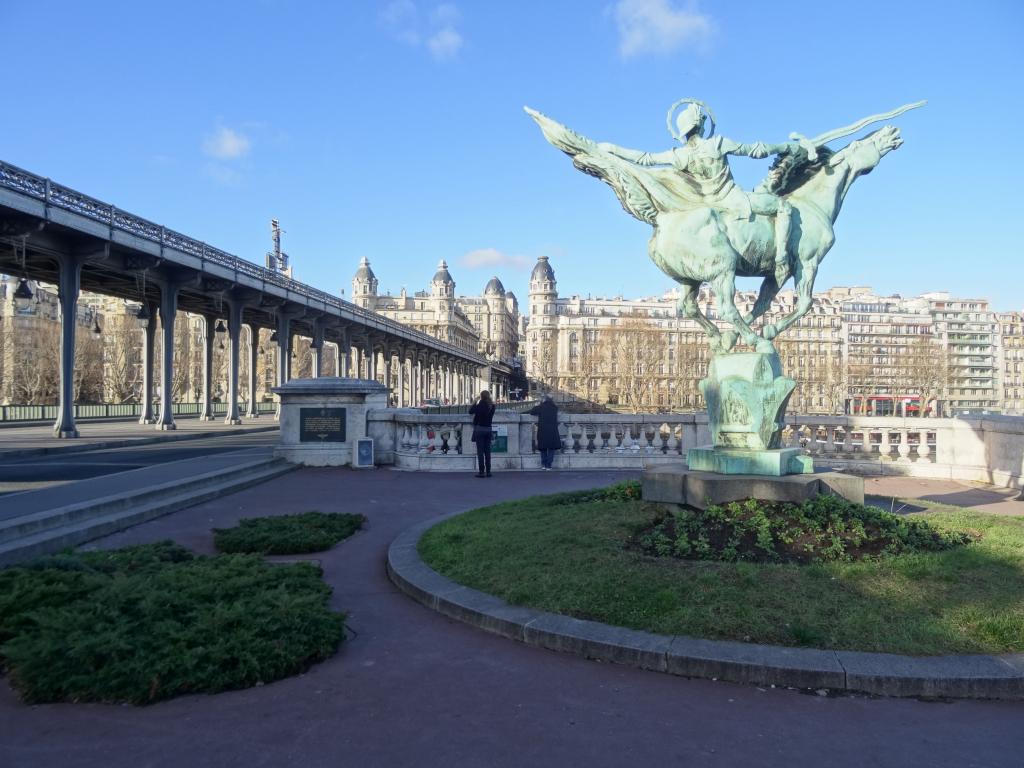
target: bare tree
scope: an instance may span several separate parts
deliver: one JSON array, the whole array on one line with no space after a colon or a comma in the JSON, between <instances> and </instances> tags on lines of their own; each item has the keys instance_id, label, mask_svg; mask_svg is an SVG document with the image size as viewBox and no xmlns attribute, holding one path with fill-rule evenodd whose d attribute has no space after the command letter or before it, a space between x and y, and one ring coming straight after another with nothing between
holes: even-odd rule
<instances>
[{"instance_id":1,"label":"bare tree","mask_svg":"<svg viewBox=\"0 0 1024 768\"><path fill-rule=\"evenodd\" d=\"M79 331L76 335L74 362L73 395L75 402L103 402L103 339L90 332Z\"/></svg>"},{"instance_id":2,"label":"bare tree","mask_svg":"<svg viewBox=\"0 0 1024 768\"><path fill-rule=\"evenodd\" d=\"M103 335L103 381L104 399L113 403L132 403L140 401L142 380L142 350L145 332L139 329L135 318L127 314L118 314L107 318Z\"/></svg>"},{"instance_id":3,"label":"bare tree","mask_svg":"<svg viewBox=\"0 0 1024 768\"><path fill-rule=\"evenodd\" d=\"M599 345L602 369L606 372L610 395L633 413L657 410L656 397L659 381L665 380L665 375L668 348L666 335L642 316L625 316L618 318L615 325L602 329Z\"/></svg>"},{"instance_id":4,"label":"bare tree","mask_svg":"<svg viewBox=\"0 0 1024 768\"><path fill-rule=\"evenodd\" d=\"M899 367L912 394L918 396L919 400L918 416L925 417L931 405L932 416L938 415L938 400L948 392L950 384L950 360L945 348L931 337L922 335L914 337L904 349L903 358Z\"/></svg>"},{"instance_id":5,"label":"bare tree","mask_svg":"<svg viewBox=\"0 0 1024 768\"><path fill-rule=\"evenodd\" d=\"M7 340L6 349L7 368L6 375L11 403L38 405L54 404L57 400L59 386L60 328L58 323L41 318L26 318L24 323L4 323L10 334Z\"/></svg>"}]
</instances>

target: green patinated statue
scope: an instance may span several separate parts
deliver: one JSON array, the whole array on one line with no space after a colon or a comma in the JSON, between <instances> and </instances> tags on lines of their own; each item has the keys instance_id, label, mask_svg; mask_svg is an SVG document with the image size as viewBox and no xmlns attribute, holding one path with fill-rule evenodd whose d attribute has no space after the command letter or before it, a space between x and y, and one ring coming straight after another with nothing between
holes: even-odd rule
<instances>
[{"instance_id":1,"label":"green patinated statue","mask_svg":"<svg viewBox=\"0 0 1024 768\"><path fill-rule=\"evenodd\" d=\"M682 145L663 152L651 153L593 141L531 109L525 108L551 144L572 157L575 167L610 184L627 213L654 226L647 250L654 263L680 284L680 313L695 320L707 333L715 359L702 387L708 406L715 453L701 467L731 472L755 465L763 475L809 470L808 463L780 454L763 465L764 451L778 451L786 405L795 383L784 377L772 340L810 311L817 269L835 241L833 226L849 188L857 178L873 169L884 155L903 144L898 128L885 126L835 152L825 144L924 104L918 102L809 139L792 133L788 142L744 144L716 135L712 112L700 101L684 98L669 108L668 130ZM748 194L734 182L727 156L777 157L765 180ZM794 279L797 298L793 312L757 331L753 327L790 276ZM754 309L744 317L734 303L736 276L763 277ZM729 327L722 330L701 312L696 301L701 284L709 282L721 318ZM724 461L727 451L751 451L760 453L759 461ZM753 352L731 352L740 340ZM702 461L690 450L690 465Z\"/></svg>"}]
</instances>

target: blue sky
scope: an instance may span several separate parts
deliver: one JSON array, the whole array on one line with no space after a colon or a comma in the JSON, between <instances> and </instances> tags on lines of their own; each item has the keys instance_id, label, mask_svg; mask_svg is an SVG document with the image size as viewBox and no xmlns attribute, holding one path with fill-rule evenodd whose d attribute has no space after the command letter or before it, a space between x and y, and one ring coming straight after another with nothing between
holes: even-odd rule
<instances>
[{"instance_id":1,"label":"blue sky","mask_svg":"<svg viewBox=\"0 0 1024 768\"><path fill-rule=\"evenodd\" d=\"M383 2L60 2L0 0L0 29L4 29L4 120L0 132L0 158L260 263L270 244L268 220L280 218L298 278L331 292L347 289L361 255L369 257L384 289L424 288L440 258L447 259L460 292L477 293L494 273L525 302L529 269L539 254L550 256L563 294L640 296L658 293L673 285L645 255L649 228L622 212L612 193L547 144L521 108L526 103L595 139L653 151L671 147L664 112L679 97L696 97L710 103L722 134L740 140L782 141L793 130L809 136L923 98L929 106L896 119L906 143L852 189L837 225L837 241L819 273L818 286L869 284L886 293L949 290L964 296L989 296L998 309L1024 308L1020 210L1024 2L844 2L683 2L679 0ZM734 175L747 189L760 180L770 161L733 158Z\"/></svg>"}]
</instances>

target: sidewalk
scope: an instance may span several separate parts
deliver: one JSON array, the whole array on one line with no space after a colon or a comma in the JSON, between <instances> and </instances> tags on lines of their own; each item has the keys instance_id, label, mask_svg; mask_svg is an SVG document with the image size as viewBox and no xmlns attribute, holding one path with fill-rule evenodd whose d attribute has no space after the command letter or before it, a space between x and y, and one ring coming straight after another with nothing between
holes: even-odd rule
<instances>
[{"instance_id":1,"label":"sidewalk","mask_svg":"<svg viewBox=\"0 0 1024 768\"><path fill-rule=\"evenodd\" d=\"M6 684L0 684L0 764L13 768L58 766L187 765L197 768L300 765L315 768L345 764L370 768L413 766L586 766L597 768L627 765L772 766L1020 766L1024 704L1017 702L960 701L940 704L912 700L809 696L787 690L681 678L549 652L483 632L431 612L397 591L384 575L386 548L403 529L441 514L536 494L600 486L638 475L607 472L496 473L492 480L478 480L467 474L302 469L267 483L148 522L96 542L94 547L115 547L170 538L201 553L213 553L211 528L232 526L239 518L316 510L361 513L369 519L363 530L330 551L312 554L334 591L331 606L349 613L350 636L337 655L299 675L267 685L210 696L186 696L145 707L89 704L24 706Z\"/></svg>"},{"instance_id":2,"label":"sidewalk","mask_svg":"<svg viewBox=\"0 0 1024 768\"><path fill-rule=\"evenodd\" d=\"M81 452L102 449L145 445L154 443L196 439L207 437L270 431L278 429L278 423L270 414L256 419L243 419L242 425L226 425L220 419L209 422L200 421L195 417L180 417L176 419L177 428L172 431L159 431L152 425L139 424L135 419L98 422L85 421L78 424L80 437L76 439L57 439L53 435L51 426L8 427L0 431L0 461L38 455Z\"/></svg>"},{"instance_id":3,"label":"sidewalk","mask_svg":"<svg viewBox=\"0 0 1024 768\"><path fill-rule=\"evenodd\" d=\"M1014 516L1024 516L1024 501L1018 500L1021 492L1017 490L979 484L971 484L947 480L922 478L907 476L882 476L878 477L865 477L865 495L909 499L920 499L938 503L972 508L985 513Z\"/></svg>"}]
</instances>

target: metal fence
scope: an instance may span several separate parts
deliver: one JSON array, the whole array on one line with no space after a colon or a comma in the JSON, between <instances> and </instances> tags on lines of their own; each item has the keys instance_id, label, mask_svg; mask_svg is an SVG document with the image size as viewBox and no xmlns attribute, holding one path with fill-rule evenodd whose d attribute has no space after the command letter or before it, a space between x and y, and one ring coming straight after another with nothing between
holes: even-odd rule
<instances>
[{"instance_id":1,"label":"metal fence","mask_svg":"<svg viewBox=\"0 0 1024 768\"><path fill-rule=\"evenodd\" d=\"M138 403L122 403L118 404L75 404L74 415L76 420L129 418L141 416L142 405ZM43 421L56 421L59 411L59 405L15 405L0 405L0 423L9 423ZM172 408L174 416L198 416L202 411L203 403L173 403ZM273 413L277 410L275 402L258 402L257 411L261 414ZM214 415L227 415L228 403L212 403ZM239 401L239 411L244 412L247 407L246 401ZM159 406L154 404L154 413L158 412Z\"/></svg>"}]
</instances>

